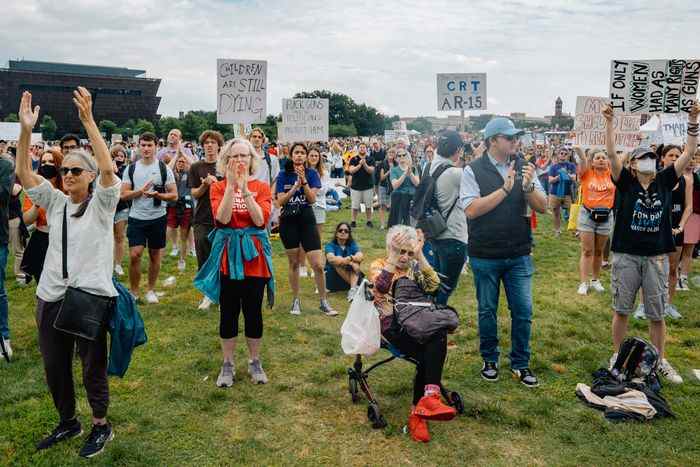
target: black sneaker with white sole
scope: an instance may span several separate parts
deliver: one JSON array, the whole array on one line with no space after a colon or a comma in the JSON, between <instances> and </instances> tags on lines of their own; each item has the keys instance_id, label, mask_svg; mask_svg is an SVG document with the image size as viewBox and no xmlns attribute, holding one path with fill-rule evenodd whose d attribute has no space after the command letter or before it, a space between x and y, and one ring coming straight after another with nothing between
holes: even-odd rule
<instances>
[{"instance_id":1,"label":"black sneaker with white sole","mask_svg":"<svg viewBox=\"0 0 700 467\"><path fill-rule=\"evenodd\" d=\"M36 450L43 450L51 447L60 442L68 440L81 435L83 433L80 422L76 418L65 422L61 422L52 432L50 435L40 441L36 446Z\"/></svg>"},{"instance_id":2,"label":"black sneaker with white sole","mask_svg":"<svg viewBox=\"0 0 700 467\"><path fill-rule=\"evenodd\" d=\"M108 423L104 425L94 425L89 436L80 452L80 456L86 458L90 458L99 454L103 451L106 444L114 438L114 433L111 424Z\"/></svg>"},{"instance_id":3,"label":"black sneaker with white sole","mask_svg":"<svg viewBox=\"0 0 700 467\"><path fill-rule=\"evenodd\" d=\"M528 367L523 369L511 369L511 371L513 378L518 380L524 385L528 387L538 387L539 383L536 377Z\"/></svg>"},{"instance_id":4,"label":"black sneaker with white sole","mask_svg":"<svg viewBox=\"0 0 700 467\"><path fill-rule=\"evenodd\" d=\"M490 362L484 361L481 373L482 378L488 381L493 382L498 381L499 377L499 373L498 366L496 362Z\"/></svg>"}]
</instances>

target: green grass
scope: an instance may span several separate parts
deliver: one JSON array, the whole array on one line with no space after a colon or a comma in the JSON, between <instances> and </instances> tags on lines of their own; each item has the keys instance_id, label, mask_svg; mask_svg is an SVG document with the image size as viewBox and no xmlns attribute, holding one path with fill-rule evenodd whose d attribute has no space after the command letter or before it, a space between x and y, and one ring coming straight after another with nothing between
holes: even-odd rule
<instances>
[{"instance_id":1,"label":"green grass","mask_svg":"<svg viewBox=\"0 0 700 467\"><path fill-rule=\"evenodd\" d=\"M445 385L462 393L467 413L449 423L431 423L432 442L424 445L415 443L402 433L411 400L413 366L396 361L372 374L371 382L389 425L385 430L373 430L366 420L366 405L350 403L345 369L353 360L341 352L339 330L346 309L345 294L330 295L341 316L332 319L318 312L312 279L302 279L302 316L290 316L286 258L279 240L275 242L275 261L279 300L273 311L266 310L263 361L271 383L255 387L247 380L245 346L237 350L238 381L231 390L217 389L214 384L219 368L218 311L196 311L199 295L190 284L196 261L188 257L188 272L177 274L173 258L166 258L162 278L174 273L178 280L156 306L141 306L149 337L149 344L137 350L126 378L110 380L111 400L109 415L117 436L95 463L102 465L678 465L699 465L700 441L698 434L700 384L692 377L691 368L700 367L700 299L697 292L678 293L677 304L685 319L668 323L668 356L687 382L680 386L666 387L663 391L679 418L648 423L610 424L596 411L581 404L573 394L576 382L590 382L590 374L610 357L610 294L576 296L578 243L570 234L555 239L546 216L536 232L532 366L542 383L539 389L528 389L505 376L496 385L481 380L473 280L470 274L463 275L451 303L461 312L461 327L452 337L445 370ZM58 419L45 383L36 334L33 289L20 289L9 279L10 315L15 359L11 365L0 364L0 465L82 465L77 454L83 439L62 444L46 452L35 453L33 444L54 427ZM383 254L384 233L359 227L354 233L369 260ZM508 353L510 320L503 295L498 319L504 357ZM80 366L75 364L79 417L87 426L90 412L80 380ZM329 214L326 239L337 221L348 216L348 210ZM631 333L647 337L646 324L633 322ZM501 358L502 368L508 369L507 358ZM609 287L608 272L602 282Z\"/></svg>"}]
</instances>

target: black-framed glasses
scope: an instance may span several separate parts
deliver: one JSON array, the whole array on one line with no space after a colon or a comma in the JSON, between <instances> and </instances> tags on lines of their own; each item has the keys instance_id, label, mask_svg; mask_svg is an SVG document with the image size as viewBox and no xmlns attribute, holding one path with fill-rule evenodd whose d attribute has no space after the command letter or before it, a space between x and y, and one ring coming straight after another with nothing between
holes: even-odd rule
<instances>
[{"instance_id":1,"label":"black-framed glasses","mask_svg":"<svg viewBox=\"0 0 700 467\"><path fill-rule=\"evenodd\" d=\"M63 176L66 176L69 172L74 176L79 176L86 170L80 167L63 167L59 170Z\"/></svg>"},{"instance_id":2,"label":"black-framed glasses","mask_svg":"<svg viewBox=\"0 0 700 467\"><path fill-rule=\"evenodd\" d=\"M79 146L77 145L63 145L62 148L63 151L69 151L74 150L79 148Z\"/></svg>"}]
</instances>

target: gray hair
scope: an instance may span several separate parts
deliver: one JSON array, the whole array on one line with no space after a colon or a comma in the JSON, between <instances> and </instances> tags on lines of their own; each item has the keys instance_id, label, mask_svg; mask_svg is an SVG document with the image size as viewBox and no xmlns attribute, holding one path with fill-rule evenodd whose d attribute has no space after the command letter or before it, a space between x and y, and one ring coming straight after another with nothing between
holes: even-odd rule
<instances>
[{"instance_id":1,"label":"gray hair","mask_svg":"<svg viewBox=\"0 0 700 467\"><path fill-rule=\"evenodd\" d=\"M403 234L407 241L412 241L416 242L418 239L418 237L416 229L410 226L401 224L392 226L387 232L386 237L386 247L388 251L394 238L399 234Z\"/></svg>"},{"instance_id":2,"label":"gray hair","mask_svg":"<svg viewBox=\"0 0 700 467\"><path fill-rule=\"evenodd\" d=\"M226 174L227 165L230 157L232 154L232 149L235 144L241 144L247 147L250 157L250 168L249 172L251 176L256 173L259 157L253 146L248 139L241 138L234 138L224 143L219 152L216 167L217 173L223 176Z\"/></svg>"},{"instance_id":3,"label":"gray hair","mask_svg":"<svg viewBox=\"0 0 700 467\"><path fill-rule=\"evenodd\" d=\"M88 171L92 172L96 174L98 169L96 162L93 156L89 154L86 150L82 149L75 149L68 152L63 161L64 166L69 160L73 159L77 160L82 168Z\"/></svg>"}]
</instances>

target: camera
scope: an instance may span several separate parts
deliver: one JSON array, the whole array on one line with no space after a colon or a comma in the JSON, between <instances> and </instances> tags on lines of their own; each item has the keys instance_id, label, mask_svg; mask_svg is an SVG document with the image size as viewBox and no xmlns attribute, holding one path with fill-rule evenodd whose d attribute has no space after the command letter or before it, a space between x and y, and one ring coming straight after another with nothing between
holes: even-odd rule
<instances>
[{"instance_id":1,"label":"camera","mask_svg":"<svg viewBox=\"0 0 700 467\"><path fill-rule=\"evenodd\" d=\"M166 191L165 185L153 185L153 190L159 193L165 193ZM161 200L157 198L153 198L153 207L157 207L161 206L162 200Z\"/></svg>"}]
</instances>

